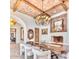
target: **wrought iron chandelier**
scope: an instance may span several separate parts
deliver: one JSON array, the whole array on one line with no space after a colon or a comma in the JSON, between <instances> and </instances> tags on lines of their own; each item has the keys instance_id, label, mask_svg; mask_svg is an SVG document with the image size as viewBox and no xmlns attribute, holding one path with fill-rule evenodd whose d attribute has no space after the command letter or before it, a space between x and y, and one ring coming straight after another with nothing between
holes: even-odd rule
<instances>
[{"instance_id":1,"label":"wrought iron chandelier","mask_svg":"<svg viewBox=\"0 0 79 59\"><path fill-rule=\"evenodd\" d=\"M47 25L49 23L50 19L50 17L47 13L43 12L41 14L35 17L35 20L36 24L41 25ZM42 0L42 11L43 9L43 1L45 0Z\"/></svg>"}]
</instances>

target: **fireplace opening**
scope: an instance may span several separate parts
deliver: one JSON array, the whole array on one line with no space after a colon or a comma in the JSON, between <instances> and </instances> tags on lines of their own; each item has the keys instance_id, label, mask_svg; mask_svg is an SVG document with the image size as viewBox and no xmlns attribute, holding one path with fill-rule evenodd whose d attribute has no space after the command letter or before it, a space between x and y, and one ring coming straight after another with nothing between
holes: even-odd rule
<instances>
[{"instance_id":1,"label":"fireplace opening","mask_svg":"<svg viewBox=\"0 0 79 59\"><path fill-rule=\"evenodd\" d=\"M53 42L59 43L63 43L63 36L53 36L53 40L54 38Z\"/></svg>"}]
</instances>

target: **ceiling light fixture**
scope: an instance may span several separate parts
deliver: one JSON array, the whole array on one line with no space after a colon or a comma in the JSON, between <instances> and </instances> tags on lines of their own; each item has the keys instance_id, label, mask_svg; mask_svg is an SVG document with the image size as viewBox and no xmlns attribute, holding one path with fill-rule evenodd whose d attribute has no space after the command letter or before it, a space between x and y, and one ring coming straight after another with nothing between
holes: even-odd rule
<instances>
[{"instance_id":1,"label":"ceiling light fixture","mask_svg":"<svg viewBox=\"0 0 79 59\"><path fill-rule=\"evenodd\" d=\"M35 17L35 20L36 24L41 25L47 25L49 23L50 19L50 17L47 13L43 12L41 14ZM43 1L45 0L42 0L42 11L43 9Z\"/></svg>"}]
</instances>

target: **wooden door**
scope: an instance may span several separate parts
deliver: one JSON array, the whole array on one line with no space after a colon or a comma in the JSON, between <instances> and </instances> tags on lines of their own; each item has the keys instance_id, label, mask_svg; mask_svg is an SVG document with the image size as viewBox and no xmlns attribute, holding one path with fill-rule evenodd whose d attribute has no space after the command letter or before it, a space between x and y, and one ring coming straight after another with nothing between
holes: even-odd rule
<instances>
[{"instance_id":1,"label":"wooden door","mask_svg":"<svg viewBox=\"0 0 79 59\"><path fill-rule=\"evenodd\" d=\"M35 42L37 43L38 42L39 44L39 28L35 28Z\"/></svg>"}]
</instances>

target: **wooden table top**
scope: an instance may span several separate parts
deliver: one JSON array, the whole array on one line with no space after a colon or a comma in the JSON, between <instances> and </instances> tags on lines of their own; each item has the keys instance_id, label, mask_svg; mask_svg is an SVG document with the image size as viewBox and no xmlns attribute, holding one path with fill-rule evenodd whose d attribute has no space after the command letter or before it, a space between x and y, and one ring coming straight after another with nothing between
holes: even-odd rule
<instances>
[{"instance_id":1,"label":"wooden table top","mask_svg":"<svg viewBox=\"0 0 79 59\"><path fill-rule=\"evenodd\" d=\"M62 53L60 52L65 51L65 47L64 49L62 42L61 44L59 43L48 43L42 44L31 42L35 45L34 46L40 47L40 49L45 48L43 49L51 50L53 52L58 53ZM31 43L31 45L32 45L32 44Z\"/></svg>"},{"instance_id":2,"label":"wooden table top","mask_svg":"<svg viewBox=\"0 0 79 59\"><path fill-rule=\"evenodd\" d=\"M38 44L34 45L41 48L39 49L45 48L43 49L51 50L51 51L56 53L57 54L62 52L60 51L65 51L65 48L64 47L60 45L50 44Z\"/></svg>"}]
</instances>

